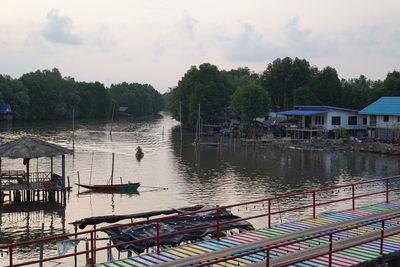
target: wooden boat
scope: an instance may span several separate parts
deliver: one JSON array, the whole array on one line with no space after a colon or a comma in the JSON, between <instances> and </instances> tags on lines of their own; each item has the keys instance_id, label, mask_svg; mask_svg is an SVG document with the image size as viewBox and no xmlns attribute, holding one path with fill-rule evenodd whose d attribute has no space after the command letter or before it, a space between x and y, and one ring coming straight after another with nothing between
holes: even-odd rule
<instances>
[{"instance_id":1,"label":"wooden boat","mask_svg":"<svg viewBox=\"0 0 400 267\"><path fill-rule=\"evenodd\" d=\"M136 158L139 159L143 158L144 154L141 150L138 150L136 153Z\"/></svg>"},{"instance_id":2,"label":"wooden boat","mask_svg":"<svg viewBox=\"0 0 400 267\"><path fill-rule=\"evenodd\" d=\"M84 188L99 192L131 192L135 191L139 188L140 184L141 183L132 183L122 184L102 185L87 185L75 183L77 185Z\"/></svg>"},{"instance_id":3,"label":"wooden boat","mask_svg":"<svg viewBox=\"0 0 400 267\"><path fill-rule=\"evenodd\" d=\"M139 188L140 184L141 183L133 183L129 182L125 184L122 183L122 177L121 180L121 184L113 184L114 164L114 153L112 153L112 169L111 173L110 184L98 185L90 185L80 184L80 182L76 183L78 186L98 192L134 192Z\"/></svg>"}]
</instances>

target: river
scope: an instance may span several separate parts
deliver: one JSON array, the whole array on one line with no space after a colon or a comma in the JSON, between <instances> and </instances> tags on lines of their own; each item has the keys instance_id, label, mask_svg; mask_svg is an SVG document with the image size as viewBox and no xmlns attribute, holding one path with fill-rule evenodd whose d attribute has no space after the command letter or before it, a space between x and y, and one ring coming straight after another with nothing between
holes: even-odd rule
<instances>
[{"instance_id":1,"label":"river","mask_svg":"<svg viewBox=\"0 0 400 267\"><path fill-rule=\"evenodd\" d=\"M0 204L0 244L29 240L40 236L41 223L44 223L45 236L73 232L70 222L91 216L128 214L174 207L175 208L200 204L224 205L297 192L383 177L398 175L400 166L398 156L363 153L331 151L310 151L236 144L231 140L224 140L231 144L217 148L207 147L196 148L192 145L193 133L184 131L181 140L179 124L167 112L159 115L114 122L110 133L111 123L104 121L80 121L76 122L75 141L75 155L66 155L66 173L70 178L73 189L67 196L66 206L62 206L51 203L12 204L8 203ZM31 135L72 149L72 124L68 122L14 123L10 125L1 125L0 129L3 142L25 135ZM81 183L105 184L110 177L111 173L112 152L115 154L115 165L114 178L117 182L122 181L140 182L139 194L114 194L88 193L74 185L79 170ZM49 171L50 159L31 160L31 169L41 171ZM23 169L22 160L2 159L2 169ZM144 156L139 162L135 156L135 148L139 145L143 148ZM61 173L61 158L54 159L55 171ZM0 252L0 263L7 259L6 253ZM339 197L339 193L330 197Z\"/></svg>"}]
</instances>

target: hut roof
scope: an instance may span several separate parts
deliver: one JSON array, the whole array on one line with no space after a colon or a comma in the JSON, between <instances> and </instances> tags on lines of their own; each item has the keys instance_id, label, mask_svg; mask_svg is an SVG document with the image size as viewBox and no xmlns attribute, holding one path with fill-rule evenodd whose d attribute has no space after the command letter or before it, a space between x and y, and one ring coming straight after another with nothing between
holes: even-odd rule
<instances>
[{"instance_id":1,"label":"hut roof","mask_svg":"<svg viewBox=\"0 0 400 267\"><path fill-rule=\"evenodd\" d=\"M0 157L17 158L31 158L50 157L54 157L60 155L68 154L72 154L72 150L64 148L60 146L40 140L36 138L26 136L16 140L0 145Z\"/></svg>"}]
</instances>

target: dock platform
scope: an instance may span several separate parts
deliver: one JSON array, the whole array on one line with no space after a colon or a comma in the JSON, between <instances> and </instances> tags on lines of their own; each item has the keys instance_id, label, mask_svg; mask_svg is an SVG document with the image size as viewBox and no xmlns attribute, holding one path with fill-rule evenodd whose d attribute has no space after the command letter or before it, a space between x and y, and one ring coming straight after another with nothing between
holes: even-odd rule
<instances>
[{"instance_id":1,"label":"dock platform","mask_svg":"<svg viewBox=\"0 0 400 267\"><path fill-rule=\"evenodd\" d=\"M126 267L131 266L135 267L152 266L197 266L218 258L224 258L270 245L277 244L290 240L300 239L305 236L310 236L341 229L351 225L358 225L389 216L395 217L387 220L384 227L387 231L392 228L396 231L400 232L400 200L387 203L383 203L337 212L322 214L315 218L308 218L298 221L281 224L270 228L265 228L230 236L223 237L218 240L212 240L189 244L164 250L160 253L150 253L111 262L96 264L97 267ZM295 263L290 266L297 266L301 267L308 266L314 267L333 266L354 266L371 261L374 261L383 256L398 253L400 252L400 233L384 238L383 245L383 255L380 252L380 241L376 240L359 245L333 253L330 265L328 255L321 256ZM269 253L270 266L289 266L282 262L276 262L280 258L292 258L306 252L311 248L316 248L330 243L328 235L300 242L271 249ZM252 254L212 264L212 266L266 266L266 252L258 252ZM334 243L341 241L349 242L352 238L361 237L366 233L376 232L380 235L381 230L380 223L371 223L373 224L332 234Z\"/></svg>"}]
</instances>

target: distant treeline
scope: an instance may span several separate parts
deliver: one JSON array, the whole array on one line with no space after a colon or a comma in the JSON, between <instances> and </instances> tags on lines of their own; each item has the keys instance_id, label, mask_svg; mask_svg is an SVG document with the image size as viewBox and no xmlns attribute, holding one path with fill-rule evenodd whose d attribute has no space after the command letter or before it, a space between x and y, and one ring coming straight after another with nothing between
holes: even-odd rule
<instances>
[{"instance_id":1,"label":"distant treeline","mask_svg":"<svg viewBox=\"0 0 400 267\"><path fill-rule=\"evenodd\" d=\"M165 100L169 100L169 107L173 114L174 118L179 119L179 106L181 105L183 123L193 127L197 118L198 104L201 104L201 116L204 121L210 123L219 121L225 117L235 115L246 121L259 116L265 116L270 111L279 111L292 109L294 105L327 105L360 110L382 96L400 96L400 72L396 71L390 72L384 80L373 81L362 75L358 78L350 79L340 79L335 69L329 66L320 70L304 59L294 59L286 57L282 59L279 58L267 65L265 71L261 73L256 73L247 68L240 68L228 71L219 71L217 67L208 63L204 63L198 67L192 66L184 75L179 82L177 87L173 88L163 96Z\"/></svg>"},{"instance_id":2,"label":"distant treeline","mask_svg":"<svg viewBox=\"0 0 400 267\"><path fill-rule=\"evenodd\" d=\"M72 117L72 111L75 107L75 116L78 118L85 118L89 119L98 118L104 118L111 115L113 106L117 107L122 106L129 107L128 112L134 115L144 115L156 113L162 109L163 103L161 94L148 84L129 83L114 84L109 88L105 87L101 82L78 82L70 77L62 77L58 69L32 72L22 75L18 80L5 75L0 75L0 103L6 103L11 105L13 115L15 119L22 120L39 120L68 119Z\"/></svg>"}]
</instances>

